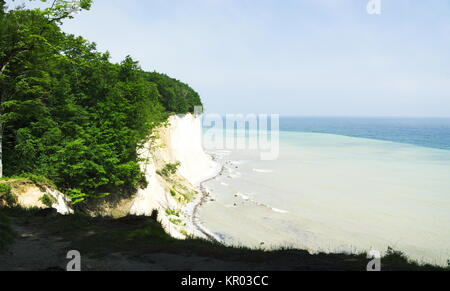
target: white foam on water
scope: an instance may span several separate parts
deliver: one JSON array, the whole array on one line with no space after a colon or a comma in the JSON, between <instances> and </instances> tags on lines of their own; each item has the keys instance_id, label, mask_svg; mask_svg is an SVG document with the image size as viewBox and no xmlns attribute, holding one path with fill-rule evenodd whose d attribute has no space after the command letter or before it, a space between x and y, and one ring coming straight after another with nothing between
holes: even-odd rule
<instances>
[{"instance_id":1,"label":"white foam on water","mask_svg":"<svg viewBox=\"0 0 450 291\"><path fill-rule=\"evenodd\" d=\"M275 208L271 208L272 210L276 212L285 214L286 213L290 213L288 211L280 209Z\"/></svg>"},{"instance_id":2,"label":"white foam on water","mask_svg":"<svg viewBox=\"0 0 450 291\"><path fill-rule=\"evenodd\" d=\"M253 169L254 172L261 173L273 173L273 170L261 169Z\"/></svg>"},{"instance_id":3,"label":"white foam on water","mask_svg":"<svg viewBox=\"0 0 450 291\"><path fill-rule=\"evenodd\" d=\"M272 207L272 206L262 203L250 197L250 195L251 194L246 195L242 193L238 192L236 195L241 198L245 201L248 201L254 203L255 205L263 207L271 210L275 212L282 213L288 213L288 211ZM255 196L254 194L251 196Z\"/></svg>"},{"instance_id":4,"label":"white foam on water","mask_svg":"<svg viewBox=\"0 0 450 291\"><path fill-rule=\"evenodd\" d=\"M238 160L236 161L229 161L230 164L236 166L244 165L245 164L249 162L250 161L242 160Z\"/></svg>"}]
</instances>

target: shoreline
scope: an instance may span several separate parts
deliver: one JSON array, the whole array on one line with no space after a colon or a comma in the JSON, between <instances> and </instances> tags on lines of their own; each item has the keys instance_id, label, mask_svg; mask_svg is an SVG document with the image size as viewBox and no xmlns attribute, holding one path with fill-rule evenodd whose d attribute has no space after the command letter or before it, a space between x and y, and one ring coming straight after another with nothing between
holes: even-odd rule
<instances>
[{"instance_id":1,"label":"shoreline","mask_svg":"<svg viewBox=\"0 0 450 291\"><path fill-rule=\"evenodd\" d=\"M204 184L210 181L215 179L223 173L225 169L225 165L221 165L217 162L217 158L213 155L211 155L212 159L220 166L216 172L210 177L202 181L199 186L199 192L193 201L189 203L183 208L183 212L187 221L186 220L187 227L191 235L195 237L205 238L208 240L215 242L220 242L221 240L216 236L204 227L199 220L198 213L199 208L203 205L208 202L208 198L210 197L210 193Z\"/></svg>"}]
</instances>

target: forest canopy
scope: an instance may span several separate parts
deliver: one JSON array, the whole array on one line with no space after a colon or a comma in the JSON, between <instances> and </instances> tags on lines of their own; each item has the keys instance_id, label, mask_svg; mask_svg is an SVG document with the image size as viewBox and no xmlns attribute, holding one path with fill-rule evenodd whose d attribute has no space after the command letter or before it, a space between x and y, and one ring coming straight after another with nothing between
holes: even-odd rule
<instances>
[{"instance_id":1,"label":"forest canopy","mask_svg":"<svg viewBox=\"0 0 450 291\"><path fill-rule=\"evenodd\" d=\"M146 182L138 164L137 150L150 135L153 129L165 121L171 113L183 114L194 111L194 107L202 104L199 95L187 85L165 75L154 72L144 72L136 61L127 56L120 64L111 63L109 53L98 52L96 45L78 36L64 33L60 27L61 20L72 16L73 2L77 4L76 9L89 9L92 1L55 1L51 7L46 9L33 9L17 8L8 10L4 1L0 0L0 143L2 151L0 175L15 176L30 174L46 177L72 198L74 205L91 199L104 197L112 193L131 193Z\"/></svg>"}]
</instances>

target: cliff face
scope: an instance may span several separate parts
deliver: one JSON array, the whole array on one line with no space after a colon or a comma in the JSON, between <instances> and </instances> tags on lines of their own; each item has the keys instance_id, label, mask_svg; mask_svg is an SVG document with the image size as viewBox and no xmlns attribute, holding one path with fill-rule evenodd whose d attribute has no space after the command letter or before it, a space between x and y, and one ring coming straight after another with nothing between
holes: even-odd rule
<instances>
[{"instance_id":1,"label":"cliff face","mask_svg":"<svg viewBox=\"0 0 450 291\"><path fill-rule=\"evenodd\" d=\"M64 215L71 214L74 212L71 207L69 199L62 193L54 189L48 185L39 185L31 181L24 179L13 179L0 182L9 186L10 191L7 195L14 198L9 200L14 200L14 203L24 208L31 208L35 207L44 209L45 208L54 208L59 213ZM10 202L8 206L12 206Z\"/></svg>"},{"instance_id":2,"label":"cliff face","mask_svg":"<svg viewBox=\"0 0 450 291\"><path fill-rule=\"evenodd\" d=\"M166 142L168 146L169 159L181 162L179 170L179 174L195 186L199 186L201 182L205 181L215 175L217 170L218 165L213 161L211 157L204 152L202 141L201 119L190 114L181 117L179 116L173 116L170 120L170 126L167 131Z\"/></svg>"},{"instance_id":3,"label":"cliff face","mask_svg":"<svg viewBox=\"0 0 450 291\"><path fill-rule=\"evenodd\" d=\"M218 165L204 151L202 145L202 132L200 118L190 114L182 116L171 116L167 127L159 128L156 139L149 141L139 153L142 159L141 168L147 178L148 186L144 189L140 189L134 199L129 214L140 215L150 215L154 209L158 210L158 218L168 233L177 238L182 238L193 232L186 228L188 218L182 208L188 203L193 201L199 190L198 187L201 182L215 175L218 170ZM167 165L179 163L178 171L172 175L164 175L158 172Z\"/></svg>"}]
</instances>

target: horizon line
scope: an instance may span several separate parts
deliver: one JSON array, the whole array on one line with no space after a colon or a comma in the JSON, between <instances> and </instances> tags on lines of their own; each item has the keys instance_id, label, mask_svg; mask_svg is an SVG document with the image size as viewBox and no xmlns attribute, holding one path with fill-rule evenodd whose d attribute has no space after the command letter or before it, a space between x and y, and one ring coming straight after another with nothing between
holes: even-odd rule
<instances>
[{"instance_id":1,"label":"horizon line","mask_svg":"<svg viewBox=\"0 0 450 291\"><path fill-rule=\"evenodd\" d=\"M427 119L450 119L450 115L448 116L422 116L406 115L402 116L388 115L335 115L311 115L291 114L269 113L261 113L263 112L255 113L228 113L208 112L204 112L204 114L217 114L222 116L231 115L242 115L246 116L252 114L260 115L258 114L274 115L278 115L281 117L286 117L309 118L393 118L391 119L398 118L404 118Z\"/></svg>"}]
</instances>

